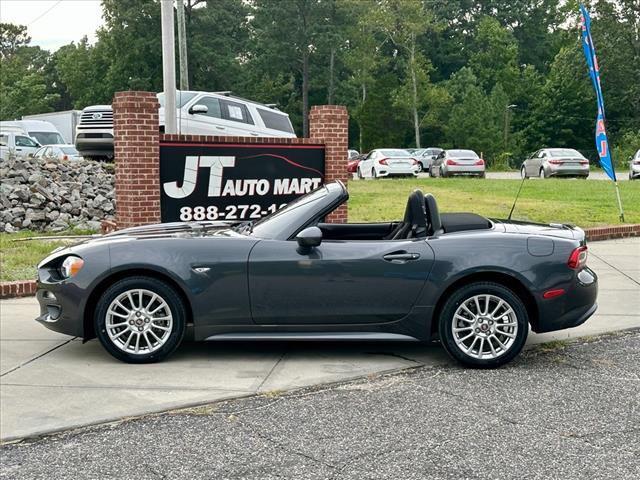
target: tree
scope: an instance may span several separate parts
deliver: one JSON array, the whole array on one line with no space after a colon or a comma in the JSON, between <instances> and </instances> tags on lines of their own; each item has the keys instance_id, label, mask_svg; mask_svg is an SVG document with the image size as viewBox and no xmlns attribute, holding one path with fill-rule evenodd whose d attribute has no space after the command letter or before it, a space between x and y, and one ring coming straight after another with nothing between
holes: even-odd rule
<instances>
[{"instance_id":1,"label":"tree","mask_svg":"<svg viewBox=\"0 0 640 480\"><path fill-rule=\"evenodd\" d=\"M303 136L308 136L309 132L308 122L310 79L311 64L316 54L320 35L323 30L327 15L327 3L320 0L254 0L253 5L253 18L249 25L253 29L254 45L253 59L259 59L256 63L263 68L263 75L268 72L274 73L291 72L300 76L300 88L302 100L302 126Z\"/></svg>"},{"instance_id":2,"label":"tree","mask_svg":"<svg viewBox=\"0 0 640 480\"><path fill-rule=\"evenodd\" d=\"M0 42L2 50L0 52L0 119L16 119L24 115L52 111L60 96L54 91L51 72L48 68L50 57L49 53L36 46L29 46L30 39L26 34L26 27L18 25L0 24Z\"/></svg>"},{"instance_id":3,"label":"tree","mask_svg":"<svg viewBox=\"0 0 640 480\"><path fill-rule=\"evenodd\" d=\"M396 93L396 105L408 107L412 117L416 147L420 149L420 117L419 110L424 101L424 90L428 81L428 73L430 66L424 55L420 52L418 44L418 37L424 34L431 25L432 20L421 4L412 0L380 0L378 6L373 12L378 27L395 47L403 69L406 75L406 81Z\"/></svg>"},{"instance_id":4,"label":"tree","mask_svg":"<svg viewBox=\"0 0 640 480\"><path fill-rule=\"evenodd\" d=\"M0 58L7 58L16 53L19 48L26 46L30 43L31 38L27 35L27 27L23 25L17 25L9 23L0 23Z\"/></svg>"}]
</instances>

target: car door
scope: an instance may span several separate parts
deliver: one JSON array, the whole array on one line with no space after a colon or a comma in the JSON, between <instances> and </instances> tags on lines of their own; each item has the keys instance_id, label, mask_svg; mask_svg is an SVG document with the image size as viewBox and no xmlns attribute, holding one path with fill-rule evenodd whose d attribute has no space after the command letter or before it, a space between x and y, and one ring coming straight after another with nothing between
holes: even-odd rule
<instances>
[{"instance_id":1,"label":"car door","mask_svg":"<svg viewBox=\"0 0 640 480\"><path fill-rule=\"evenodd\" d=\"M256 136L265 135L265 132L261 128L257 126L249 110L245 104L238 102L225 99L221 99L220 101L223 119L224 119L236 129L240 132L239 135L246 136Z\"/></svg>"},{"instance_id":2,"label":"car door","mask_svg":"<svg viewBox=\"0 0 640 480\"><path fill-rule=\"evenodd\" d=\"M237 129L233 122L230 122L223 118L222 107L219 99L212 96L204 96L195 100L189 109L187 117L185 120L186 128L183 130L191 134L208 135L233 136L245 135L241 130ZM208 108L206 113L200 113L193 110L193 105L203 105Z\"/></svg>"},{"instance_id":3,"label":"car door","mask_svg":"<svg viewBox=\"0 0 640 480\"><path fill-rule=\"evenodd\" d=\"M36 152L40 146L36 142L30 138L26 136L20 135L15 135L15 148L17 156L26 158L30 154L32 154Z\"/></svg>"},{"instance_id":4,"label":"car door","mask_svg":"<svg viewBox=\"0 0 640 480\"><path fill-rule=\"evenodd\" d=\"M296 241L278 240L262 240L252 249L249 260L249 290L252 314L255 323L263 325L320 325L324 324L349 325L392 322L401 319L409 313L426 281L432 266L434 258L432 250L424 239L409 240L349 241L324 241L318 246L306 252L299 249Z\"/></svg>"}]
</instances>

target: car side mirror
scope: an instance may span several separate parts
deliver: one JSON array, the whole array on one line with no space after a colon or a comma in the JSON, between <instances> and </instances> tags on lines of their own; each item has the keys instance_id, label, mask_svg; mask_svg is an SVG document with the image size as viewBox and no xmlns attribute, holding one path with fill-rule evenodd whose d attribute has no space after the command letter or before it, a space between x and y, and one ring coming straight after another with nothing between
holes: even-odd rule
<instances>
[{"instance_id":1,"label":"car side mirror","mask_svg":"<svg viewBox=\"0 0 640 480\"><path fill-rule=\"evenodd\" d=\"M195 104L189 109L189 113L194 114L204 114L208 113L208 108L206 105L200 104Z\"/></svg>"},{"instance_id":2,"label":"car side mirror","mask_svg":"<svg viewBox=\"0 0 640 480\"><path fill-rule=\"evenodd\" d=\"M316 247L320 245L322 241L322 233L321 229L316 226L312 226L305 229L300 232L296 235L296 240L300 248L306 250Z\"/></svg>"}]
</instances>

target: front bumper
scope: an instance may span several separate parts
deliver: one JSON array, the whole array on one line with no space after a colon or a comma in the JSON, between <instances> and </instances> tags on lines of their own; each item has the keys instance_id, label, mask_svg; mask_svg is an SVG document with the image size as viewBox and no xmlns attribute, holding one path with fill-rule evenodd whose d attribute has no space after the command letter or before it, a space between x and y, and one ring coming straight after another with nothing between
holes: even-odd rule
<instances>
[{"instance_id":1,"label":"front bumper","mask_svg":"<svg viewBox=\"0 0 640 480\"><path fill-rule=\"evenodd\" d=\"M538 298L539 316L538 322L533 329L536 333L550 332L579 326L591 317L597 309L597 302L598 286L597 275L590 268L586 267L576 274L575 282L567 286L565 295L550 299Z\"/></svg>"},{"instance_id":2,"label":"front bumper","mask_svg":"<svg viewBox=\"0 0 640 480\"><path fill-rule=\"evenodd\" d=\"M47 328L58 333L80 337L84 337L83 313L83 306L78 305L81 298L80 292L76 292L77 288L73 285L62 283L51 284L38 282L38 288L36 294L36 298L40 306L40 314L35 320Z\"/></svg>"}]
</instances>

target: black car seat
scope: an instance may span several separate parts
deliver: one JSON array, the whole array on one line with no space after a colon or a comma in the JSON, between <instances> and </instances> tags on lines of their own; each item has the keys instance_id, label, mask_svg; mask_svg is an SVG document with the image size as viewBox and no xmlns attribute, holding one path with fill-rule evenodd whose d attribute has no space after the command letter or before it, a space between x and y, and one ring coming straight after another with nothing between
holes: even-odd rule
<instances>
[{"instance_id":1,"label":"black car seat","mask_svg":"<svg viewBox=\"0 0 640 480\"><path fill-rule=\"evenodd\" d=\"M384 238L390 240L427 237L427 214L425 206L425 197L421 190L414 190L409 196L406 207L403 221L398 224L391 233Z\"/></svg>"},{"instance_id":2,"label":"black car seat","mask_svg":"<svg viewBox=\"0 0 640 480\"><path fill-rule=\"evenodd\" d=\"M436 235L443 232L441 219L439 211L435 197L429 193L424 198L426 209L426 216L428 224L428 235Z\"/></svg>"}]
</instances>

